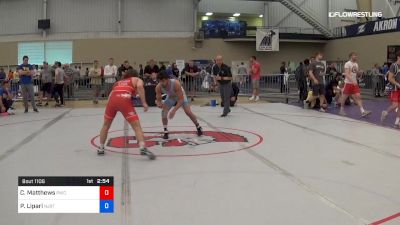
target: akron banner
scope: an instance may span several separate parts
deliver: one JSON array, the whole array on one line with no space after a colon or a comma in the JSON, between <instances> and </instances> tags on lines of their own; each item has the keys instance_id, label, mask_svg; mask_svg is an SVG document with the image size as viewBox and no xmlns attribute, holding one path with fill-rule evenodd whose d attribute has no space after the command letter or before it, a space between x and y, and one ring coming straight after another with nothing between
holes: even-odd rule
<instances>
[{"instance_id":1,"label":"akron banner","mask_svg":"<svg viewBox=\"0 0 400 225\"><path fill-rule=\"evenodd\" d=\"M351 25L344 27L343 32L344 33L343 37L350 37L368 35L391 32L396 32L400 31L400 17L396 17L394 18L390 18L382 20L371 21L366 23L358 24Z\"/></svg>"},{"instance_id":2,"label":"akron banner","mask_svg":"<svg viewBox=\"0 0 400 225\"><path fill-rule=\"evenodd\" d=\"M279 51L279 29L277 28L258 28L256 34L256 50L259 51Z\"/></svg>"}]
</instances>

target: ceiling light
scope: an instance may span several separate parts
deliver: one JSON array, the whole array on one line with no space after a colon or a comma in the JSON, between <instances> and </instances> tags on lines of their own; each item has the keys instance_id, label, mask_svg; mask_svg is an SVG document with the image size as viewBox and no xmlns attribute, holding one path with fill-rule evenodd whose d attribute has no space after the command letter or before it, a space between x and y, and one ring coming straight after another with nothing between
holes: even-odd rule
<instances>
[{"instance_id":1,"label":"ceiling light","mask_svg":"<svg viewBox=\"0 0 400 225\"><path fill-rule=\"evenodd\" d=\"M212 16L214 14L212 12L208 12L204 15L208 16Z\"/></svg>"},{"instance_id":2,"label":"ceiling light","mask_svg":"<svg viewBox=\"0 0 400 225\"><path fill-rule=\"evenodd\" d=\"M240 15L240 13L234 13L233 16L235 17L239 17Z\"/></svg>"},{"instance_id":3,"label":"ceiling light","mask_svg":"<svg viewBox=\"0 0 400 225\"><path fill-rule=\"evenodd\" d=\"M261 18L263 18L263 15L261 14L258 16Z\"/></svg>"}]
</instances>

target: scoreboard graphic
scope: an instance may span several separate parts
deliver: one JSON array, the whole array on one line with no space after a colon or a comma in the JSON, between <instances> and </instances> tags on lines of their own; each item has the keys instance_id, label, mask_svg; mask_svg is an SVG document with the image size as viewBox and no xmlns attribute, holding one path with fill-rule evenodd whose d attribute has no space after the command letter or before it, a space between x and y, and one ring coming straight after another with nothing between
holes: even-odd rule
<instances>
[{"instance_id":1,"label":"scoreboard graphic","mask_svg":"<svg viewBox=\"0 0 400 225\"><path fill-rule=\"evenodd\" d=\"M18 177L18 213L114 213L114 181L113 177L22 177Z\"/></svg>"}]
</instances>

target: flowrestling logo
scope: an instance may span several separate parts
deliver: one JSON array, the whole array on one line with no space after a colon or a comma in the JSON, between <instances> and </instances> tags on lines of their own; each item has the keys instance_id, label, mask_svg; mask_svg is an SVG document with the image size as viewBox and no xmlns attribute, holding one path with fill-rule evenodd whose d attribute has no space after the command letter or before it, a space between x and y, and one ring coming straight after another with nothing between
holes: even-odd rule
<instances>
[{"instance_id":1,"label":"flowrestling logo","mask_svg":"<svg viewBox=\"0 0 400 225\"><path fill-rule=\"evenodd\" d=\"M344 18L375 18L382 17L383 15L383 13L381 12L329 12L328 14L331 18L335 17Z\"/></svg>"}]
</instances>

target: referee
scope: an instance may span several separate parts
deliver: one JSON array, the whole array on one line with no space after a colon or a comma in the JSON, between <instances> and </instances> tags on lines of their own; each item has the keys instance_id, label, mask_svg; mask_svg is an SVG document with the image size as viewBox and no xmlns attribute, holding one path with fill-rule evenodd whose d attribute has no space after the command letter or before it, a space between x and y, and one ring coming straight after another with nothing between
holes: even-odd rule
<instances>
[{"instance_id":1,"label":"referee","mask_svg":"<svg viewBox=\"0 0 400 225\"><path fill-rule=\"evenodd\" d=\"M218 81L220 86L221 102L224 106L223 115L222 113L221 117L225 117L231 112L230 107L230 102L232 87L232 76L231 72L230 67L223 63L223 60L221 55L217 55L215 59L216 63L213 68L212 74L216 76L216 80Z\"/></svg>"}]
</instances>

